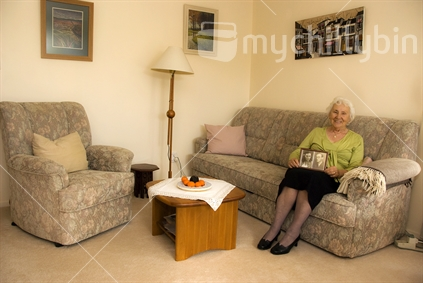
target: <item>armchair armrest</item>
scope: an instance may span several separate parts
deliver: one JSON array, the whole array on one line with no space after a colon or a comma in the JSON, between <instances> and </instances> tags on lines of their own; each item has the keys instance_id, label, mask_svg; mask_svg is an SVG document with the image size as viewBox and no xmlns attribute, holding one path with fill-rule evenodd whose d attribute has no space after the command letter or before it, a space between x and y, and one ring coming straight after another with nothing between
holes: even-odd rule
<instances>
[{"instance_id":1,"label":"armchair armrest","mask_svg":"<svg viewBox=\"0 0 423 283\"><path fill-rule=\"evenodd\" d=\"M64 166L52 160L46 158L23 154L19 154L12 157L8 160L8 165L9 169L14 171L18 174L12 174L19 185L28 190L33 187L42 176L49 177L49 180L55 184L52 186L45 186L58 190L68 186L69 182L68 174ZM21 175L24 178L20 178Z\"/></svg>"},{"instance_id":2,"label":"armchair armrest","mask_svg":"<svg viewBox=\"0 0 423 283\"><path fill-rule=\"evenodd\" d=\"M205 153L207 149L207 139L203 137L199 137L194 140L195 146L195 153Z\"/></svg>"},{"instance_id":3,"label":"armchair armrest","mask_svg":"<svg viewBox=\"0 0 423 283\"><path fill-rule=\"evenodd\" d=\"M133 152L127 149L115 146L95 145L91 145L86 150L89 169L96 170L116 172L130 172L131 166L132 161L134 156Z\"/></svg>"}]
</instances>

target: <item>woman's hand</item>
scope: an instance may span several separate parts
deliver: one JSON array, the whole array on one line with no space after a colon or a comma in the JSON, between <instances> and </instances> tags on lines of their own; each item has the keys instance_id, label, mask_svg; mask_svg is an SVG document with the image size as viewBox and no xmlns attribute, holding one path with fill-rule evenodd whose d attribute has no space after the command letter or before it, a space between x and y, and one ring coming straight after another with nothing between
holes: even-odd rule
<instances>
[{"instance_id":1,"label":"woman's hand","mask_svg":"<svg viewBox=\"0 0 423 283\"><path fill-rule=\"evenodd\" d=\"M288 167L291 168L295 168L299 167L299 163L300 164L298 159L294 158L292 160L291 158L288 162Z\"/></svg>"},{"instance_id":2,"label":"woman's hand","mask_svg":"<svg viewBox=\"0 0 423 283\"><path fill-rule=\"evenodd\" d=\"M332 166L324 170L325 173L329 175L329 176L333 178L337 178L341 177L341 175L337 167L336 166Z\"/></svg>"}]
</instances>

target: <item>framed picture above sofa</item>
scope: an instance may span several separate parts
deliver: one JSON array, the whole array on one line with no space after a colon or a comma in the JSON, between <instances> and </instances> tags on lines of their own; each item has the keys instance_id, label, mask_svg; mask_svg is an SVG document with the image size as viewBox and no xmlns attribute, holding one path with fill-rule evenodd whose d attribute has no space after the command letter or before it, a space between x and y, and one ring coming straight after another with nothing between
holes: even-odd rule
<instances>
[{"instance_id":1,"label":"framed picture above sofa","mask_svg":"<svg viewBox=\"0 0 423 283\"><path fill-rule=\"evenodd\" d=\"M364 7L359 7L353 9L316 17L295 22L295 60L345 55L362 54L364 37Z\"/></svg>"},{"instance_id":2,"label":"framed picture above sofa","mask_svg":"<svg viewBox=\"0 0 423 283\"><path fill-rule=\"evenodd\" d=\"M184 4L183 37L183 52L190 54L215 55L217 46L215 38L216 38L216 26L218 19L218 10L214 9L200 7Z\"/></svg>"}]
</instances>

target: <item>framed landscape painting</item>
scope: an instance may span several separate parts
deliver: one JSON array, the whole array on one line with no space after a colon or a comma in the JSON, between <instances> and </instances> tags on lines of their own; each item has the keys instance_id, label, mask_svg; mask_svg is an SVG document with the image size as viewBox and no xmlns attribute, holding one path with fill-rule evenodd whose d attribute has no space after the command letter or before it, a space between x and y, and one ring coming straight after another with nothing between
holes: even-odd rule
<instances>
[{"instance_id":1,"label":"framed landscape painting","mask_svg":"<svg viewBox=\"0 0 423 283\"><path fill-rule=\"evenodd\" d=\"M364 7L357 8L317 17L298 21L295 22L295 60L345 55L362 54L363 49L364 31Z\"/></svg>"},{"instance_id":2,"label":"framed landscape painting","mask_svg":"<svg viewBox=\"0 0 423 283\"><path fill-rule=\"evenodd\" d=\"M93 61L93 26L94 4L89 2L74 0L41 0L41 58L72 60L89 61Z\"/></svg>"},{"instance_id":3,"label":"framed landscape painting","mask_svg":"<svg viewBox=\"0 0 423 283\"><path fill-rule=\"evenodd\" d=\"M184 4L183 39L183 52L190 54L215 55L217 46L215 38L216 36L216 26L218 15L218 10L193 6Z\"/></svg>"}]
</instances>

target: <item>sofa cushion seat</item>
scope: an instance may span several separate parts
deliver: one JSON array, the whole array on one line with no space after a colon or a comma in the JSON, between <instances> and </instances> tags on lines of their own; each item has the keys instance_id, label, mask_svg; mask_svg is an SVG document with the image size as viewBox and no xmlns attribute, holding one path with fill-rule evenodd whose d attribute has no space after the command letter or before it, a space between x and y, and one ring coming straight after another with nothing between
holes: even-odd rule
<instances>
[{"instance_id":1,"label":"sofa cushion seat","mask_svg":"<svg viewBox=\"0 0 423 283\"><path fill-rule=\"evenodd\" d=\"M277 197L278 187L286 172L286 168L281 166L246 157L203 153L199 153L193 161L200 172L205 172L211 176L219 176L218 178L228 181L233 180L242 188L247 191L275 202ZM337 193L325 195L322 200L314 210L311 215L315 217L343 227L355 227L356 208L355 204L347 200L345 195L338 194Z\"/></svg>"},{"instance_id":2,"label":"sofa cushion seat","mask_svg":"<svg viewBox=\"0 0 423 283\"><path fill-rule=\"evenodd\" d=\"M356 219L356 205L352 202L348 201L345 195L334 193L325 195L319 204L315 208L312 212L311 215L322 220L344 227L354 227Z\"/></svg>"},{"instance_id":3,"label":"sofa cushion seat","mask_svg":"<svg viewBox=\"0 0 423 283\"><path fill-rule=\"evenodd\" d=\"M63 212L72 212L82 210L105 202L123 197L131 194L132 191L131 182L133 182L133 174L129 172L112 172L89 170L85 170L72 173L69 174L69 186L59 191L59 210Z\"/></svg>"},{"instance_id":4,"label":"sofa cushion seat","mask_svg":"<svg viewBox=\"0 0 423 283\"><path fill-rule=\"evenodd\" d=\"M278 187L286 172L287 168L248 157L203 153L199 153L193 160L193 165L197 170L206 174L226 181L233 184L237 184L237 186L243 189L273 201L277 199Z\"/></svg>"}]
</instances>

